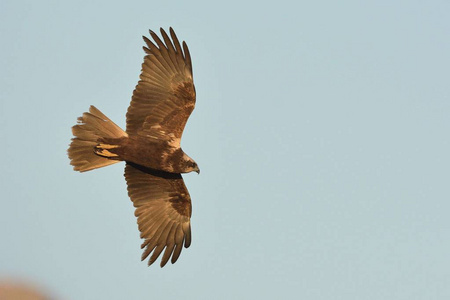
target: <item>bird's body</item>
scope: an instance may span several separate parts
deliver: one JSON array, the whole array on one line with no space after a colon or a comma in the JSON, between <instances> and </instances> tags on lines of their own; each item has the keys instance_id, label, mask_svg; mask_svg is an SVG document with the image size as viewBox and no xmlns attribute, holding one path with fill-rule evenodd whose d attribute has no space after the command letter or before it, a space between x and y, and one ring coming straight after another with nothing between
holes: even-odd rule
<instances>
[{"instance_id":1,"label":"bird's body","mask_svg":"<svg viewBox=\"0 0 450 300\"><path fill-rule=\"evenodd\" d=\"M78 119L78 124L72 128L74 137L68 151L69 157L75 170L82 172L92 170L122 161L126 161L125 176L128 187L128 193L136 209L135 214L138 218L138 226L144 241L141 248L145 248L142 259L146 258L151 254L149 265L153 263L164 250L161 266L165 265L171 256L173 264L178 258L184 245L187 249L191 242L191 199L180 173L199 172L196 162L184 153L180 145L181 137L187 121L195 105L195 88L193 82L191 58L186 43L180 44L173 30L170 28L170 37L161 29L162 41L152 30L150 33L156 44L144 37L147 47L143 47L146 53L139 82L134 92L127 114L127 127L125 132L101 112L93 106Z\"/></svg>"},{"instance_id":2,"label":"bird's body","mask_svg":"<svg viewBox=\"0 0 450 300\"><path fill-rule=\"evenodd\" d=\"M100 140L98 146L94 147L94 151L97 155L112 159L130 162L149 168L163 171L171 173L188 173L194 171L187 163L193 160L186 155L180 147L167 141L162 141L156 138L150 138L145 136L133 135L133 136L118 138L104 138Z\"/></svg>"}]
</instances>

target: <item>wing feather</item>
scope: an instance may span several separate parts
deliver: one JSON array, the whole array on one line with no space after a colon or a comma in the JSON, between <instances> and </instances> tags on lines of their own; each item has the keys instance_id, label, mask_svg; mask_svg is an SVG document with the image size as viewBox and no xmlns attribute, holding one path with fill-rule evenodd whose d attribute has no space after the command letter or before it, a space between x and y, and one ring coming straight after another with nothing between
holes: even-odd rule
<instances>
[{"instance_id":1,"label":"wing feather","mask_svg":"<svg viewBox=\"0 0 450 300\"><path fill-rule=\"evenodd\" d=\"M172 47L171 46L172 44L170 40L166 39L166 35L164 30L161 27L161 33L165 42L167 45L166 46L157 35L152 31L150 31L152 37L156 42L158 45L162 56L171 70L177 72L176 59L174 58L174 54L175 54Z\"/></svg>"},{"instance_id":2,"label":"wing feather","mask_svg":"<svg viewBox=\"0 0 450 300\"><path fill-rule=\"evenodd\" d=\"M190 71L190 74L193 75L192 64L190 53L187 45L183 40L183 49L185 57L185 60L188 67Z\"/></svg>"},{"instance_id":3,"label":"wing feather","mask_svg":"<svg viewBox=\"0 0 450 300\"><path fill-rule=\"evenodd\" d=\"M176 231L179 226L178 224L174 224L174 225L171 229L166 241L166 245L167 245L162 258L161 261L161 265L164 266L168 261L172 254L176 244L175 243Z\"/></svg>"},{"instance_id":4,"label":"wing feather","mask_svg":"<svg viewBox=\"0 0 450 300\"><path fill-rule=\"evenodd\" d=\"M190 197L186 187L180 174L171 174L160 171L148 169L131 163L127 163L125 169L125 176L128 188L128 193L136 209L135 213L141 238L145 240L140 247L144 250L142 256L142 261L150 255L150 258L148 262L150 266L160 255L165 248L161 263L161 268L171 259L172 263L176 262L181 252L181 247L189 247L191 238L190 219L192 210Z\"/></svg>"},{"instance_id":5,"label":"wing feather","mask_svg":"<svg viewBox=\"0 0 450 300\"><path fill-rule=\"evenodd\" d=\"M176 262L181 253L183 246L184 237L184 233L182 227L183 226L178 226L177 231L175 237L175 241L182 241L181 243L177 244L175 244L175 248L173 252L171 262L172 264Z\"/></svg>"},{"instance_id":6,"label":"wing feather","mask_svg":"<svg viewBox=\"0 0 450 300\"><path fill-rule=\"evenodd\" d=\"M147 54L144 59L140 80L133 93L133 97L127 112L127 133L148 136L156 136L160 138L172 134L179 141L187 121L195 106L195 88L193 82L191 57L185 41L181 45L174 31L170 28L170 36L161 28L161 38L154 32L150 30L150 35L153 41L144 36L145 45L144 49Z\"/></svg>"},{"instance_id":7,"label":"wing feather","mask_svg":"<svg viewBox=\"0 0 450 300\"><path fill-rule=\"evenodd\" d=\"M177 71L182 72L182 70L179 65L176 53L177 54L172 42L167 34L164 30L161 30L161 33L166 44L167 45L168 53L174 67Z\"/></svg>"},{"instance_id":8,"label":"wing feather","mask_svg":"<svg viewBox=\"0 0 450 300\"><path fill-rule=\"evenodd\" d=\"M191 243L191 229L190 224L187 224L187 228L185 230L185 224L183 224L183 230L185 234L185 238L184 247L188 249Z\"/></svg>"},{"instance_id":9,"label":"wing feather","mask_svg":"<svg viewBox=\"0 0 450 300\"><path fill-rule=\"evenodd\" d=\"M149 266L153 264L161 253L163 251L164 247L163 245L157 245L148 262L148 264ZM163 267L164 266L162 262L161 263L161 267Z\"/></svg>"},{"instance_id":10,"label":"wing feather","mask_svg":"<svg viewBox=\"0 0 450 300\"><path fill-rule=\"evenodd\" d=\"M181 49L180 43L172 27L169 28L171 38L172 38L175 49L177 53L183 54L182 47ZM177 56L179 66L183 66L184 64L184 58L186 58L182 55L183 56Z\"/></svg>"}]
</instances>

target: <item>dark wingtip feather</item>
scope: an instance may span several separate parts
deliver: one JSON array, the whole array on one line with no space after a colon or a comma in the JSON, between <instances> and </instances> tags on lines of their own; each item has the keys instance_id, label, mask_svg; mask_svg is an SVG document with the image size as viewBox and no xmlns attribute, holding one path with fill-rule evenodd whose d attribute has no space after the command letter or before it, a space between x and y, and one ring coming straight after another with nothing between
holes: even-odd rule
<instances>
[{"instance_id":1,"label":"dark wingtip feather","mask_svg":"<svg viewBox=\"0 0 450 300\"><path fill-rule=\"evenodd\" d=\"M175 32L172 27L169 27L169 31L171 36L174 37L172 36L176 36Z\"/></svg>"},{"instance_id":2,"label":"dark wingtip feather","mask_svg":"<svg viewBox=\"0 0 450 300\"><path fill-rule=\"evenodd\" d=\"M154 248L154 251L151 256L149 260L149 266L155 262L157 260L165 246L157 246L155 250Z\"/></svg>"},{"instance_id":3,"label":"dark wingtip feather","mask_svg":"<svg viewBox=\"0 0 450 300\"><path fill-rule=\"evenodd\" d=\"M142 47L145 53L148 54L152 54L151 50L148 48L144 46Z\"/></svg>"},{"instance_id":4,"label":"dark wingtip feather","mask_svg":"<svg viewBox=\"0 0 450 300\"><path fill-rule=\"evenodd\" d=\"M161 27L160 30L162 36L165 41L165 37L169 37L168 36L165 30ZM165 46L170 46L168 45L167 45Z\"/></svg>"},{"instance_id":5,"label":"dark wingtip feather","mask_svg":"<svg viewBox=\"0 0 450 300\"><path fill-rule=\"evenodd\" d=\"M170 258L170 255L169 257L165 258L167 257L163 257L161 261L160 266L162 268L166 265Z\"/></svg>"},{"instance_id":6,"label":"dark wingtip feather","mask_svg":"<svg viewBox=\"0 0 450 300\"><path fill-rule=\"evenodd\" d=\"M182 251L183 245L182 243L178 244L177 244L174 250L172 255L171 262L173 264L177 261Z\"/></svg>"},{"instance_id":7,"label":"dark wingtip feather","mask_svg":"<svg viewBox=\"0 0 450 300\"><path fill-rule=\"evenodd\" d=\"M151 36L156 43L159 47L160 50L164 50L164 48L167 49L166 45L165 45L154 31L151 30L149 31ZM163 31L162 27L161 30ZM155 44L153 43L152 43L153 45Z\"/></svg>"},{"instance_id":8,"label":"dark wingtip feather","mask_svg":"<svg viewBox=\"0 0 450 300\"><path fill-rule=\"evenodd\" d=\"M183 52L179 41L173 29L170 26L170 35L172 39L174 45L177 53L179 53L183 58L184 60Z\"/></svg>"},{"instance_id":9,"label":"dark wingtip feather","mask_svg":"<svg viewBox=\"0 0 450 300\"><path fill-rule=\"evenodd\" d=\"M187 233L186 234L184 245L185 248L189 248L189 247L191 244L191 240L192 238L191 233L191 229L189 224L189 228Z\"/></svg>"},{"instance_id":10,"label":"dark wingtip feather","mask_svg":"<svg viewBox=\"0 0 450 300\"><path fill-rule=\"evenodd\" d=\"M151 45L152 43L146 36L142 36L143 39L146 44L150 47L150 43Z\"/></svg>"},{"instance_id":11,"label":"dark wingtip feather","mask_svg":"<svg viewBox=\"0 0 450 300\"><path fill-rule=\"evenodd\" d=\"M161 28L161 34L163 38L163 39L165 42L166 48L169 50L170 49L174 50L173 45L171 40L167 34L164 30L164 29Z\"/></svg>"},{"instance_id":12,"label":"dark wingtip feather","mask_svg":"<svg viewBox=\"0 0 450 300\"><path fill-rule=\"evenodd\" d=\"M191 74L193 74L192 63L190 54L189 49L185 41L182 42L183 49L185 60L189 68L190 68Z\"/></svg>"}]
</instances>

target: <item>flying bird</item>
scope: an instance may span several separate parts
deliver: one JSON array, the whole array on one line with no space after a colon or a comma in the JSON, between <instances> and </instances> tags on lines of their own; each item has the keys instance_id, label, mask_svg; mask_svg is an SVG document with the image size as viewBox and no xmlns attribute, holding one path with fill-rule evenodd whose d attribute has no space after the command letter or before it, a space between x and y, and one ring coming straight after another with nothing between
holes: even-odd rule
<instances>
[{"instance_id":1,"label":"flying bird","mask_svg":"<svg viewBox=\"0 0 450 300\"><path fill-rule=\"evenodd\" d=\"M76 171L83 172L107 166L125 160L125 177L127 184L128 194L134 205L140 236L144 241L140 247L144 249L142 260L149 258L148 265L153 264L164 250L160 266L164 267L170 258L174 264L179 257L183 247L188 248L191 243L191 198L180 173L201 172L195 161L183 152L180 145L182 134L187 121L195 105L196 99L191 58L186 42L181 44L172 28L169 31L170 36L161 28L162 39L154 32L150 30L150 35L153 40L143 37L146 44L140 79L133 93L131 102L126 115L126 131L124 131L94 106L78 118L78 124L72 127L73 136L68 152L71 164Z\"/></svg>"}]
</instances>

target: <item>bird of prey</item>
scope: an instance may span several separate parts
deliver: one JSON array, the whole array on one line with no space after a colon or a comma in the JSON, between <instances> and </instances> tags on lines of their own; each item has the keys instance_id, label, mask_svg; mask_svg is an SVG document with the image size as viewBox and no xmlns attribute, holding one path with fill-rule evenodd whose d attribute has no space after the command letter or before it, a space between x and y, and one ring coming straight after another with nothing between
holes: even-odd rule
<instances>
[{"instance_id":1,"label":"bird of prey","mask_svg":"<svg viewBox=\"0 0 450 300\"><path fill-rule=\"evenodd\" d=\"M77 125L72 127L73 137L67 153L75 171L83 172L107 166L125 160L125 177L128 189L128 194L133 203L141 238L145 240L140 247L144 249L142 261L151 254L147 265L152 265L165 248L160 265L164 267L170 258L172 263L177 262L183 246L187 248L191 245L191 199L180 173L200 172L198 165L194 160L184 153L180 146L180 142L185 125L195 105L196 94L193 79L191 58L186 42L180 43L174 31L170 28L170 36L161 28L162 40L155 32L149 31L153 41L143 36L146 44L140 79L133 93L131 102L126 115L126 131L124 131L99 110L93 106L79 118Z\"/></svg>"}]
</instances>

